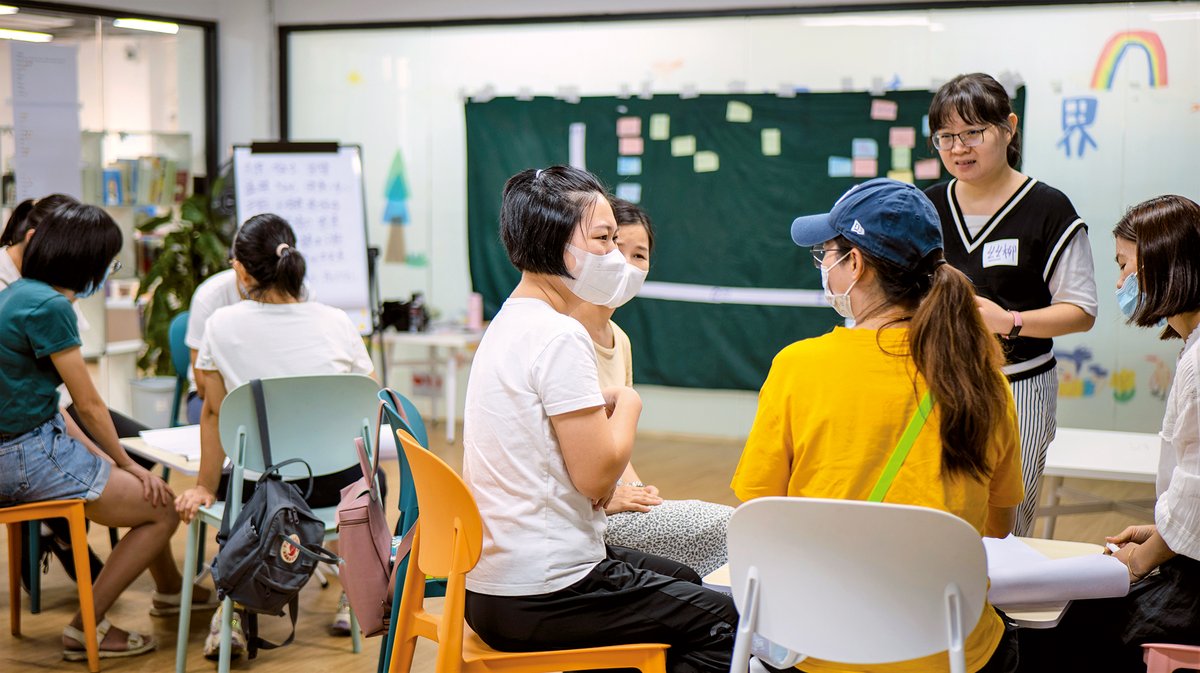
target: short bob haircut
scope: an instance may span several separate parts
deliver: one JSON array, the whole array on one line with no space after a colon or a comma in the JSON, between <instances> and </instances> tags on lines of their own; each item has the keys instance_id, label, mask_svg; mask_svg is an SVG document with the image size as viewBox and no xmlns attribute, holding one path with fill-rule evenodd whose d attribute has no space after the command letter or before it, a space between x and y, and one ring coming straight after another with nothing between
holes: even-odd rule
<instances>
[{"instance_id":1,"label":"short bob haircut","mask_svg":"<svg viewBox=\"0 0 1200 673\"><path fill-rule=\"evenodd\" d=\"M1128 322L1143 327L1153 327L1162 320L1175 315L1200 310L1200 205L1185 197L1174 195L1164 195L1145 201L1130 208L1113 230L1114 236L1134 242L1137 250L1137 272L1139 287L1138 304ZM1188 335L1178 335L1172 327L1162 333L1162 339L1182 338Z\"/></svg>"},{"instance_id":2,"label":"short bob haircut","mask_svg":"<svg viewBox=\"0 0 1200 673\"><path fill-rule=\"evenodd\" d=\"M1019 128L1010 128L1008 117L1013 111L1008 93L1000 83L989 75L983 73L962 74L941 86L934 96L929 109L930 145L932 149L932 135L945 128L952 114L956 114L965 124L980 125L994 125L1007 129L1012 135L1006 150L1007 163L1014 169L1019 169L1021 161L1021 141Z\"/></svg>"},{"instance_id":3,"label":"short bob haircut","mask_svg":"<svg viewBox=\"0 0 1200 673\"><path fill-rule=\"evenodd\" d=\"M252 216L237 231L232 248L233 257L257 283L248 289L248 293L252 299L259 299L272 288L296 299L301 298L306 270L306 259L296 247L296 237L293 229L288 222L276 214L266 213Z\"/></svg>"},{"instance_id":4,"label":"short bob haircut","mask_svg":"<svg viewBox=\"0 0 1200 673\"><path fill-rule=\"evenodd\" d=\"M607 192L597 178L587 171L567 166L558 165L542 170L527 169L511 177L504 186L500 223L501 240L513 265L520 271L570 277L562 256L576 228L597 199L607 198Z\"/></svg>"},{"instance_id":5,"label":"short bob haircut","mask_svg":"<svg viewBox=\"0 0 1200 673\"><path fill-rule=\"evenodd\" d=\"M36 200L32 199L27 199L18 204L8 220L3 232L0 236L0 246L10 246L23 243L26 235L30 230L35 230L42 220L60 206L78 202L74 197L61 194L52 194Z\"/></svg>"},{"instance_id":6,"label":"short bob haircut","mask_svg":"<svg viewBox=\"0 0 1200 673\"><path fill-rule=\"evenodd\" d=\"M24 252L22 264L22 276L79 293L99 285L103 280L112 262L122 248L122 234L113 219L100 207L74 202L59 206L40 223Z\"/></svg>"},{"instance_id":7,"label":"short bob haircut","mask_svg":"<svg viewBox=\"0 0 1200 673\"><path fill-rule=\"evenodd\" d=\"M651 220L646 212L635 204L626 200L614 196L609 198L618 227L629 225L641 225L645 230L647 235L649 252L653 254L655 243L655 236Z\"/></svg>"}]
</instances>

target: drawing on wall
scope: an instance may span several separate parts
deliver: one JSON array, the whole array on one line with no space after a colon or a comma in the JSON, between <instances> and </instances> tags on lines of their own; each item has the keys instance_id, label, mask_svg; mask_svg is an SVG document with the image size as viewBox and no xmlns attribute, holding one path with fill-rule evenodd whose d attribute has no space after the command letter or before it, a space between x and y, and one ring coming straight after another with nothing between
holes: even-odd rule
<instances>
[{"instance_id":1,"label":"drawing on wall","mask_svg":"<svg viewBox=\"0 0 1200 673\"><path fill-rule=\"evenodd\" d=\"M1070 398L1087 398L1094 397L1097 391L1108 381L1109 371L1097 363L1087 364L1094 358L1091 349L1085 346L1079 346L1070 351L1058 350L1053 351L1058 362L1059 397Z\"/></svg>"},{"instance_id":2,"label":"drawing on wall","mask_svg":"<svg viewBox=\"0 0 1200 673\"><path fill-rule=\"evenodd\" d=\"M1148 74L1147 85L1151 88L1163 88L1168 84L1166 51L1160 38L1154 31L1127 31L1114 34L1106 43L1101 51L1092 76L1091 89L1111 90L1117 70L1127 55L1132 52L1142 52L1146 58Z\"/></svg>"},{"instance_id":3,"label":"drawing on wall","mask_svg":"<svg viewBox=\"0 0 1200 673\"><path fill-rule=\"evenodd\" d=\"M397 149L392 160L385 184L385 205L382 220L387 225L394 225L389 227L384 261L391 263L403 263L407 261L407 256L404 226L411 220L408 208L408 190L405 167L401 151Z\"/></svg>"},{"instance_id":4,"label":"drawing on wall","mask_svg":"<svg viewBox=\"0 0 1200 673\"><path fill-rule=\"evenodd\" d=\"M1131 369L1121 369L1114 372L1112 376L1113 398L1120 403L1127 403L1135 397L1136 393L1136 372Z\"/></svg>"},{"instance_id":5,"label":"drawing on wall","mask_svg":"<svg viewBox=\"0 0 1200 673\"><path fill-rule=\"evenodd\" d=\"M1173 376L1172 370L1167 363L1156 355L1148 355L1145 359L1155 367L1150 375L1149 384L1150 395L1160 400L1166 400L1170 389Z\"/></svg>"},{"instance_id":6,"label":"drawing on wall","mask_svg":"<svg viewBox=\"0 0 1200 673\"><path fill-rule=\"evenodd\" d=\"M1072 157L1072 138L1078 133L1078 141L1074 156L1082 158L1088 145L1094 149L1098 148L1096 141L1088 132L1088 128L1094 124L1097 116L1098 102L1095 96L1065 97L1062 102L1062 112L1061 116L1063 136L1055 146L1063 148L1068 159Z\"/></svg>"}]
</instances>

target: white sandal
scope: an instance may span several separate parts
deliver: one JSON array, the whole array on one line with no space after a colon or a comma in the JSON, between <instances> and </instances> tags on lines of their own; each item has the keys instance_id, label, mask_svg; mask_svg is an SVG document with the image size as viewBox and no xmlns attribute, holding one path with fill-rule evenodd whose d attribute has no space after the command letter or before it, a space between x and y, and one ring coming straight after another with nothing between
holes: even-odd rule
<instances>
[{"instance_id":1,"label":"white sandal","mask_svg":"<svg viewBox=\"0 0 1200 673\"><path fill-rule=\"evenodd\" d=\"M129 631L126 636L126 650L111 650L100 648L98 653L100 659L129 657L143 654L155 649L157 644L153 637ZM82 647L77 649L64 646L63 657L65 661L84 661L88 658L84 633L79 629L69 625L63 628L63 636L79 643ZM96 630L98 647L102 645L108 632L113 627L107 618L98 623Z\"/></svg>"},{"instance_id":2,"label":"white sandal","mask_svg":"<svg viewBox=\"0 0 1200 673\"><path fill-rule=\"evenodd\" d=\"M149 611L151 617L161 617L178 615L181 610L182 592L168 594L152 591L152 605ZM191 607L192 612L200 610L215 610L219 603L216 591L210 591L207 600L200 602L196 601L194 592Z\"/></svg>"}]
</instances>

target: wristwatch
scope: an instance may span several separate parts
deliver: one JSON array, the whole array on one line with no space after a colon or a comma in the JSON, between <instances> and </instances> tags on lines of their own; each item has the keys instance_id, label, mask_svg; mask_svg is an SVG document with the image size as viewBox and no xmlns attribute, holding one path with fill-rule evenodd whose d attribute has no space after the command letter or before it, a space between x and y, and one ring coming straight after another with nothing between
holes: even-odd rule
<instances>
[{"instance_id":1,"label":"wristwatch","mask_svg":"<svg viewBox=\"0 0 1200 673\"><path fill-rule=\"evenodd\" d=\"M1019 335L1023 326L1023 322L1020 313L1017 311L1013 310L1009 312L1013 315L1014 322L1013 326L1006 338L1011 339L1017 338Z\"/></svg>"}]
</instances>

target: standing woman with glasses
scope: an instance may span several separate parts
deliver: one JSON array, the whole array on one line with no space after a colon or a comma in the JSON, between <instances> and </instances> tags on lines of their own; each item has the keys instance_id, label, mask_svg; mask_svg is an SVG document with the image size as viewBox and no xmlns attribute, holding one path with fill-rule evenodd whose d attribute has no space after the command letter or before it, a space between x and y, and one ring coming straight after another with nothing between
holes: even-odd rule
<instances>
[{"instance_id":1,"label":"standing woman with glasses","mask_svg":"<svg viewBox=\"0 0 1200 673\"><path fill-rule=\"evenodd\" d=\"M1002 338L1005 357L1004 372L1012 387L1019 417L1025 499L1019 509L1014 534L1031 535L1047 448L1056 433L1057 379L1052 337L1090 330L1098 313L1093 261L1086 225L1063 193L1020 172L1020 136L1008 94L1001 84L987 74L962 74L939 88L928 112L932 143L953 180L926 189L941 218L947 261L974 282L980 313L988 329Z\"/></svg>"},{"instance_id":2,"label":"standing woman with glasses","mask_svg":"<svg viewBox=\"0 0 1200 673\"><path fill-rule=\"evenodd\" d=\"M0 293L0 507L58 499L84 499L87 518L104 525L130 528L113 550L92 586L101 658L131 656L154 649L153 636L127 632L110 625L105 614L128 585L148 568L155 581L156 596L178 595L182 580L167 545L179 522L168 485L132 460L122 447L108 411L87 372L72 303L102 288L110 272L120 268L114 259L123 244L119 228L104 211L94 206L70 203L56 209L43 220L23 253L22 277ZM59 408L57 386L65 382L83 421L103 453L95 453L67 434ZM77 613L62 633L63 655L68 660L86 659L81 615Z\"/></svg>"}]
</instances>

